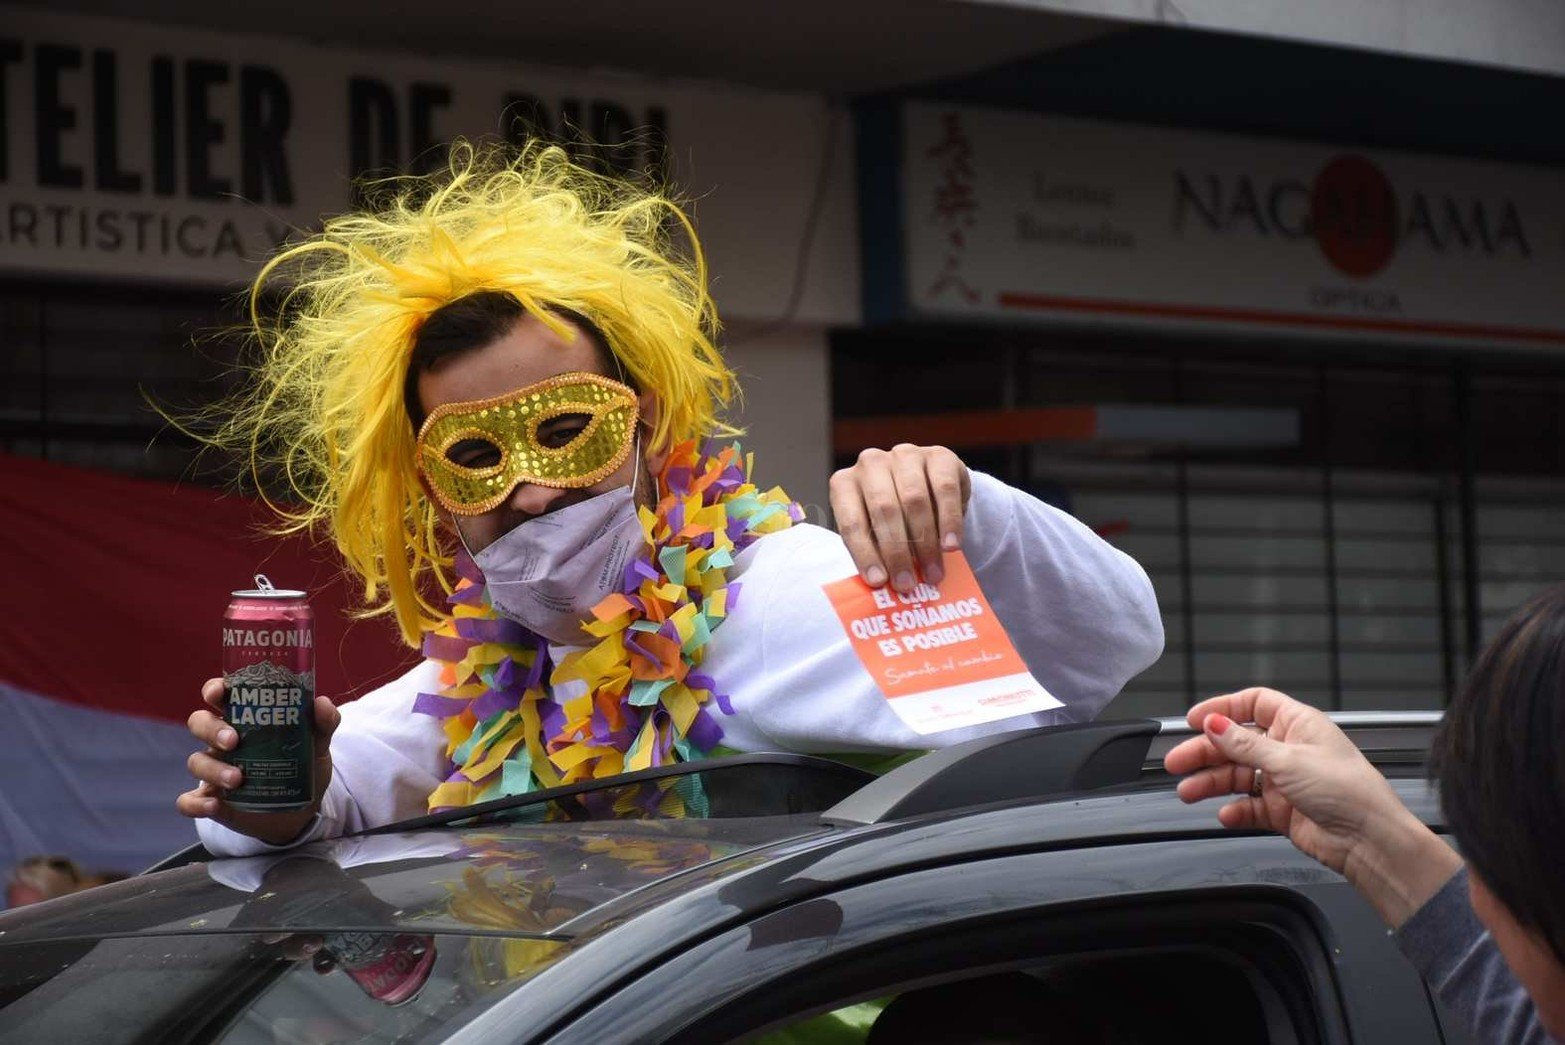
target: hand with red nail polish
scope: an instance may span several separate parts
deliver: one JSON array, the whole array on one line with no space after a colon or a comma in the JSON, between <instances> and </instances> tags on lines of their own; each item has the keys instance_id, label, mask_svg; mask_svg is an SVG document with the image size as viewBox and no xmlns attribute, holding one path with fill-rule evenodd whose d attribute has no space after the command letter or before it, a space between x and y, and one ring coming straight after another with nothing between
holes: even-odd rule
<instances>
[{"instance_id":1,"label":"hand with red nail polish","mask_svg":"<svg viewBox=\"0 0 1565 1045\"><path fill-rule=\"evenodd\" d=\"M1460 865L1460 858L1404 806L1383 776L1325 713L1275 690L1254 688L1205 700L1188 711L1188 722L1203 733L1174 747L1164 759L1168 773L1181 777L1177 793L1184 802L1237 795L1218 810L1218 819L1227 828L1271 830L1287 836L1298 849L1349 879L1377 908L1390 925L1398 925L1447 881Z\"/></svg>"},{"instance_id":2,"label":"hand with red nail polish","mask_svg":"<svg viewBox=\"0 0 1565 1045\"><path fill-rule=\"evenodd\" d=\"M937 586L944 578L943 553L961 548L964 514L971 495L971 478L966 466L955 453L945 447L899 444L891 450L865 449L854 466L835 472L830 483L831 505L839 531L863 580L873 588L890 582L898 591L908 592L916 586L919 578Z\"/></svg>"}]
</instances>

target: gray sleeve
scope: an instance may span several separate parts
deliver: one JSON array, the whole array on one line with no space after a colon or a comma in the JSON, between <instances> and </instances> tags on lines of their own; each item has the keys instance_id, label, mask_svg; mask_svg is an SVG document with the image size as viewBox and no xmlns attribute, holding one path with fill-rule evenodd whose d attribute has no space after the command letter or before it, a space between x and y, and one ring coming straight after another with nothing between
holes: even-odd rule
<instances>
[{"instance_id":1,"label":"gray sleeve","mask_svg":"<svg viewBox=\"0 0 1565 1045\"><path fill-rule=\"evenodd\" d=\"M1399 946L1449 1011L1460 1019L1477 1041L1545 1045L1553 1041L1542 1028L1532 1000L1507 966L1492 937L1483 927L1470 905L1465 868L1457 874L1394 933Z\"/></svg>"}]
</instances>

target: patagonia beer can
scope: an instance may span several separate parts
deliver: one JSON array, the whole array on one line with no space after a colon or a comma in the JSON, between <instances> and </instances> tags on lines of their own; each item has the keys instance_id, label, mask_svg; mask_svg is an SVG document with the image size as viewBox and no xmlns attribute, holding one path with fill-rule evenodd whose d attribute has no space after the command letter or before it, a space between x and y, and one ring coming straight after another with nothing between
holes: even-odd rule
<instances>
[{"instance_id":1,"label":"patagonia beer can","mask_svg":"<svg viewBox=\"0 0 1565 1045\"><path fill-rule=\"evenodd\" d=\"M224 759L242 770L241 786L228 791L226 801L236 809L278 811L310 806L314 799L314 756L313 711L315 688L313 616L303 591L276 589L264 575L257 575L255 589L234 591L223 623L222 662L227 702L226 719L239 736L238 744Z\"/></svg>"},{"instance_id":2,"label":"patagonia beer can","mask_svg":"<svg viewBox=\"0 0 1565 1045\"><path fill-rule=\"evenodd\" d=\"M434 937L402 934L359 932L343 932L325 937L323 950L331 954L350 978L370 997L388 1006L399 1005L414 998L429 978L436 956Z\"/></svg>"}]
</instances>

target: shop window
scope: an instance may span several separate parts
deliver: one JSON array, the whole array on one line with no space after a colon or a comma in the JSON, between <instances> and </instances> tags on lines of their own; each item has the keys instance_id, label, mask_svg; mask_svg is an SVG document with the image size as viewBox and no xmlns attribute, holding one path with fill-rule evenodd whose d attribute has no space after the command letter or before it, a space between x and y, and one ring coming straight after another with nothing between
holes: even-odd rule
<instances>
[{"instance_id":1,"label":"shop window","mask_svg":"<svg viewBox=\"0 0 1565 1045\"><path fill-rule=\"evenodd\" d=\"M211 401L232 385L235 343L213 336L236 321L238 306L218 293L71 284L0 283L0 452L154 478L220 482L226 462L206 461L207 469L197 469L197 446L170 428L149 403L149 399L175 411L188 411Z\"/></svg>"},{"instance_id":2,"label":"shop window","mask_svg":"<svg viewBox=\"0 0 1565 1045\"><path fill-rule=\"evenodd\" d=\"M1450 698L1474 650L1522 603L1565 573L1565 365L1554 359L1416 348L1231 339L1220 341L1164 333L967 329L921 331L905 364L900 332L841 334L833 342L838 417L974 411L987 388L989 410L1127 404L1190 411L1272 410L1297 418L1297 438L1289 442L1203 439L1198 429L1187 442L1078 439L957 447L965 460L1077 516L1145 566L1159 598L1167 636L1164 659L1129 684L1107 715L1177 715L1203 696L1250 685L1272 685L1326 709L1437 709ZM962 358L954 399L932 377L936 361ZM886 405L886 388L897 388L895 408ZM921 377L903 382L904 365Z\"/></svg>"}]
</instances>

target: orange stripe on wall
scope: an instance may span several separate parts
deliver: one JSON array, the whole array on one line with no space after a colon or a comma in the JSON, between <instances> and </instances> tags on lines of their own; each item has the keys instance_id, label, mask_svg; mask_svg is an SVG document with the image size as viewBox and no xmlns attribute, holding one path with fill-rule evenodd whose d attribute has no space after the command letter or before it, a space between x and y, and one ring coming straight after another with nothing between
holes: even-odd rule
<instances>
[{"instance_id":1,"label":"orange stripe on wall","mask_svg":"<svg viewBox=\"0 0 1565 1045\"><path fill-rule=\"evenodd\" d=\"M1097 427L1096 407L1087 406L952 412L933 414L890 415L838 419L833 426L833 449L840 454L853 453L868 447L887 449L897 444L940 445L956 448L1004 446L1037 441L1086 441L1093 438Z\"/></svg>"},{"instance_id":2,"label":"orange stripe on wall","mask_svg":"<svg viewBox=\"0 0 1565 1045\"><path fill-rule=\"evenodd\" d=\"M997 302L1004 307L1033 310L1098 313L1257 323L1359 331L1452 336L1481 339L1500 339L1565 344L1565 331L1536 328L1495 326L1449 322L1427 322L1361 317L1350 317L1266 310L1142 303L1101 299L1078 298L1015 292L1001 292Z\"/></svg>"}]
</instances>

